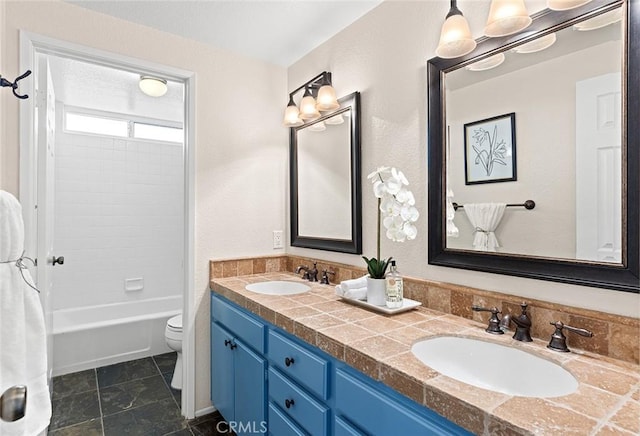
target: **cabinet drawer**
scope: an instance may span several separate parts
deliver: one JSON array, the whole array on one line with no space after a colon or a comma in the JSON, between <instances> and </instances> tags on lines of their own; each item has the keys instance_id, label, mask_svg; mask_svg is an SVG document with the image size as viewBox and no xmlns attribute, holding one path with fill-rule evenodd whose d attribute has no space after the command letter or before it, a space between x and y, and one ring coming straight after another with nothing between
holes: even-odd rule
<instances>
[{"instance_id":1,"label":"cabinet drawer","mask_svg":"<svg viewBox=\"0 0 640 436\"><path fill-rule=\"evenodd\" d=\"M268 386L270 400L281 408L282 411L290 417L305 430L312 435L326 435L328 430L328 421L329 413L328 408L319 403L303 390L272 367L270 366Z\"/></svg>"},{"instance_id":2,"label":"cabinet drawer","mask_svg":"<svg viewBox=\"0 0 640 436\"><path fill-rule=\"evenodd\" d=\"M211 307L211 315L213 320L225 326L228 330L242 339L248 345L260 353L264 353L265 347L265 334L266 326L261 322L247 314L244 313L235 307L212 294Z\"/></svg>"},{"instance_id":3,"label":"cabinet drawer","mask_svg":"<svg viewBox=\"0 0 640 436\"><path fill-rule=\"evenodd\" d=\"M290 420L287 417L278 407L271 403L270 402L268 412L269 426L269 434L275 436L306 436L306 433Z\"/></svg>"},{"instance_id":4,"label":"cabinet drawer","mask_svg":"<svg viewBox=\"0 0 640 436\"><path fill-rule=\"evenodd\" d=\"M365 434L355 429L355 428L339 417L335 417L335 427L334 436L365 436Z\"/></svg>"},{"instance_id":5,"label":"cabinet drawer","mask_svg":"<svg viewBox=\"0 0 640 436\"><path fill-rule=\"evenodd\" d=\"M399 402L384 393L374 389L367 384L344 371L339 368L336 372L336 413L346 417L352 422L368 433L375 435L384 435L397 434L398 430L402 429L402 434L411 435L470 435L468 432L435 413L425 408L423 414L419 414L410 409L401 406Z\"/></svg>"},{"instance_id":6,"label":"cabinet drawer","mask_svg":"<svg viewBox=\"0 0 640 436\"><path fill-rule=\"evenodd\" d=\"M327 361L290 340L275 331L269 330L268 339L268 356L272 361L274 365L281 369L283 373L299 382L319 397L326 400L328 394L327 383L329 366Z\"/></svg>"}]
</instances>

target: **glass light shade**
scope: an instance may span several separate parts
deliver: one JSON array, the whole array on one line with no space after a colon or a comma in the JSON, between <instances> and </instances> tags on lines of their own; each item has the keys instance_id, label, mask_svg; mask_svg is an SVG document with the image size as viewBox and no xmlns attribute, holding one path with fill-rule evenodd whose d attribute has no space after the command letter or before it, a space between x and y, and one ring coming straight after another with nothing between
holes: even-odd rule
<instances>
[{"instance_id":1,"label":"glass light shade","mask_svg":"<svg viewBox=\"0 0 640 436\"><path fill-rule=\"evenodd\" d=\"M339 125L344 123L344 119L342 115L342 113L341 113L325 120L325 124L330 125Z\"/></svg>"},{"instance_id":2,"label":"glass light shade","mask_svg":"<svg viewBox=\"0 0 640 436\"><path fill-rule=\"evenodd\" d=\"M300 104L300 118L305 121L315 120L321 116L319 112L316 107L316 102L313 96L309 93L310 94L305 93L305 95L302 100Z\"/></svg>"},{"instance_id":3,"label":"glass light shade","mask_svg":"<svg viewBox=\"0 0 640 436\"><path fill-rule=\"evenodd\" d=\"M166 94L168 88L167 85L167 81L163 79L147 76L141 76L139 83L139 87L143 93L149 96L154 97L160 97Z\"/></svg>"},{"instance_id":4,"label":"glass light shade","mask_svg":"<svg viewBox=\"0 0 640 436\"><path fill-rule=\"evenodd\" d=\"M572 9L586 4L592 0L547 0L547 7L552 10L560 11Z\"/></svg>"},{"instance_id":5,"label":"glass light shade","mask_svg":"<svg viewBox=\"0 0 640 436\"><path fill-rule=\"evenodd\" d=\"M295 127L300 126L304 123L300 118L298 109L291 99L290 102L285 111L284 119L282 124L287 127Z\"/></svg>"},{"instance_id":6,"label":"glass light shade","mask_svg":"<svg viewBox=\"0 0 640 436\"><path fill-rule=\"evenodd\" d=\"M308 127L309 130L316 132L318 132L326 130L326 126L324 122L322 121L320 121Z\"/></svg>"},{"instance_id":7,"label":"glass light shade","mask_svg":"<svg viewBox=\"0 0 640 436\"><path fill-rule=\"evenodd\" d=\"M328 111L338 109L340 106L337 100L336 94L334 89L330 84L326 84L321 86L318 92L316 108L320 111Z\"/></svg>"},{"instance_id":8,"label":"glass light shade","mask_svg":"<svg viewBox=\"0 0 640 436\"><path fill-rule=\"evenodd\" d=\"M436 50L436 55L442 58L453 58L463 56L474 50L476 46L476 42L472 37L468 23L464 16L460 14L450 16L446 19L442 27L440 39L438 46Z\"/></svg>"},{"instance_id":9,"label":"glass light shade","mask_svg":"<svg viewBox=\"0 0 640 436\"><path fill-rule=\"evenodd\" d=\"M532 21L528 14L523 0L492 0L488 19L484 30L484 34L489 37L497 37L509 35L516 33L524 29L530 25Z\"/></svg>"},{"instance_id":10,"label":"glass light shade","mask_svg":"<svg viewBox=\"0 0 640 436\"><path fill-rule=\"evenodd\" d=\"M496 67L503 63L505 59L504 53L499 53L497 54L482 60L473 63L465 67L467 69L471 71L483 71L491 69Z\"/></svg>"},{"instance_id":11,"label":"glass light shade","mask_svg":"<svg viewBox=\"0 0 640 436\"><path fill-rule=\"evenodd\" d=\"M594 17L588 20L578 23L573 26L574 29L580 31L588 31L598 29L614 23L620 21L622 18L622 8L616 8L616 9Z\"/></svg>"},{"instance_id":12,"label":"glass light shade","mask_svg":"<svg viewBox=\"0 0 640 436\"><path fill-rule=\"evenodd\" d=\"M553 33L534 40L517 47L512 50L517 53L524 54L533 53L541 51L553 45L556 41L556 35L557 34Z\"/></svg>"}]
</instances>

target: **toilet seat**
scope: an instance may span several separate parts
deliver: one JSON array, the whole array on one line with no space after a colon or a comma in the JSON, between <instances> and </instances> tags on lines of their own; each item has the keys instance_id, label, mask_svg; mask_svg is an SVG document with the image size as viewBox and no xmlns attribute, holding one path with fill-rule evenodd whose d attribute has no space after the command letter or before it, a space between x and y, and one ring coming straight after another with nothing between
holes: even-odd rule
<instances>
[{"instance_id":1,"label":"toilet seat","mask_svg":"<svg viewBox=\"0 0 640 436\"><path fill-rule=\"evenodd\" d=\"M167 328L174 331L179 332L181 332L183 327L182 320L182 314L178 314L167 321Z\"/></svg>"}]
</instances>

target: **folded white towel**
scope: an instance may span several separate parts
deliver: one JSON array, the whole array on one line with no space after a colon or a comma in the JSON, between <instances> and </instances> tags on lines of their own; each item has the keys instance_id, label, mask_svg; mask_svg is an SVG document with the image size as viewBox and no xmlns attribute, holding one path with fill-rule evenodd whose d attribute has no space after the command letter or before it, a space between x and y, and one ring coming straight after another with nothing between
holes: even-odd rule
<instances>
[{"instance_id":1,"label":"folded white towel","mask_svg":"<svg viewBox=\"0 0 640 436\"><path fill-rule=\"evenodd\" d=\"M361 288L350 289L344 292L344 297L347 298L359 300L366 300L367 296L367 288L366 286Z\"/></svg>"},{"instance_id":2,"label":"folded white towel","mask_svg":"<svg viewBox=\"0 0 640 436\"><path fill-rule=\"evenodd\" d=\"M34 284L28 270L20 270L15 262L22 254L24 242L24 229L20 204L11 194L0 190L0 384L0 393L15 385L26 385L27 389L26 417L14 422L0 421L0 435L5 436L39 435L47 426L51 415L51 405L47 380L47 354L45 328L43 312L37 292L24 281Z\"/></svg>"},{"instance_id":3,"label":"folded white towel","mask_svg":"<svg viewBox=\"0 0 640 436\"><path fill-rule=\"evenodd\" d=\"M341 289L342 287L343 293L350 289L356 289L364 287L366 287L367 283L367 277L365 274L365 276L355 279L341 281L340 285Z\"/></svg>"},{"instance_id":4,"label":"folded white towel","mask_svg":"<svg viewBox=\"0 0 640 436\"><path fill-rule=\"evenodd\" d=\"M344 291L340 285L336 285L335 287L335 291L336 295L341 296L341 297L344 296Z\"/></svg>"}]
</instances>

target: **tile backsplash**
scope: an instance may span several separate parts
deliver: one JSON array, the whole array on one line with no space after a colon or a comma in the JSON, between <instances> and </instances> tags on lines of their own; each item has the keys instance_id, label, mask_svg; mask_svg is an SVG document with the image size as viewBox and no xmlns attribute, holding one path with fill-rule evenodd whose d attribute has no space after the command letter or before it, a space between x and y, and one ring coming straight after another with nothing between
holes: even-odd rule
<instances>
[{"instance_id":1,"label":"tile backsplash","mask_svg":"<svg viewBox=\"0 0 640 436\"><path fill-rule=\"evenodd\" d=\"M549 324L557 320L569 325L591 330L595 337L587 338L569 333L567 342L569 347L575 350L584 350L617 359L634 363L640 363L640 319L611 314L533 299L527 299L528 312L532 320L532 336L547 341L555 329ZM422 302L425 307L458 316L483 322L487 322L489 314L482 312L472 312L471 306L497 307L504 313L519 314L522 298L512 295L452 284L405 277L405 297ZM211 260L210 265L210 279L271 272L294 272L297 266L302 265L311 266L316 261L320 279L323 269L332 271L336 274L330 277L331 283L338 283L343 280L360 277L366 273L365 268L309 258L289 255L267 257L221 260Z\"/></svg>"}]
</instances>

